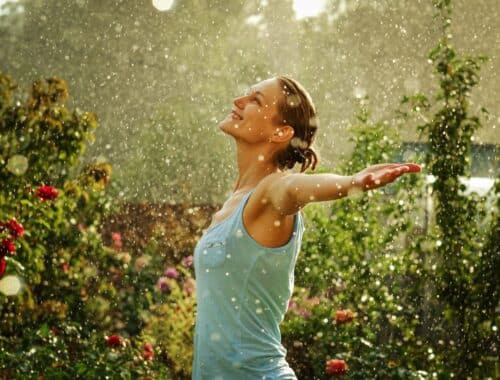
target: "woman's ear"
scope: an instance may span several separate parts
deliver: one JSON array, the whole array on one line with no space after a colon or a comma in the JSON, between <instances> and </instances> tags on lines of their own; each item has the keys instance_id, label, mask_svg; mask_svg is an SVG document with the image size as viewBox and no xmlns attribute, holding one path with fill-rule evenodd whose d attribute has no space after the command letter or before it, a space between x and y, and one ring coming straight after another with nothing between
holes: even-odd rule
<instances>
[{"instance_id":1,"label":"woman's ear","mask_svg":"<svg viewBox=\"0 0 500 380\"><path fill-rule=\"evenodd\" d=\"M280 142L284 142L293 138L295 132L293 128L294 127L292 127L288 125L283 125L285 126L277 127L275 132L273 135L278 137L276 141Z\"/></svg>"}]
</instances>

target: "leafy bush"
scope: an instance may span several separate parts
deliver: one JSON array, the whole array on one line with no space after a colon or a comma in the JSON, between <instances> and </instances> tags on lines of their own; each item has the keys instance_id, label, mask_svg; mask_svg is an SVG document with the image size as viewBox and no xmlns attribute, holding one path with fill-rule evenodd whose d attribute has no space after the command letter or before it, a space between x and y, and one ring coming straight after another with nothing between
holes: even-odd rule
<instances>
[{"instance_id":1,"label":"leafy bush","mask_svg":"<svg viewBox=\"0 0 500 380\"><path fill-rule=\"evenodd\" d=\"M30 97L23 103L15 98L14 91L16 87L8 76L0 73L0 207L1 270L0 315L2 320L1 329L0 369L4 378L40 375L49 378L101 378L111 375L128 378L154 373L167 373L166 366L150 353L138 355L144 342L137 334L139 322L145 319L140 313L155 301L148 297L153 291L143 294L130 284L121 282L122 272L139 287L146 288L139 280L142 267L129 266L130 256L118 249L104 246L99 229L103 215L116 210L118 205L106 195L105 190L111 175L111 166L103 162L87 164L79 172L76 167L87 142L94 139L92 132L97 126L96 115L75 109L72 113L64 106L68 93L65 82L57 77L34 83ZM108 347L106 337L117 334L125 344L121 349Z\"/></svg>"}]
</instances>

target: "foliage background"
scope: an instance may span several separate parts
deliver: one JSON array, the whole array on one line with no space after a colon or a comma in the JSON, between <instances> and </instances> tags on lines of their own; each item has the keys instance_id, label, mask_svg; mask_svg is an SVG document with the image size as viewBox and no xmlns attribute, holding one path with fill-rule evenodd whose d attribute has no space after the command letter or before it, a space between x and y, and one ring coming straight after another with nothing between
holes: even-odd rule
<instances>
[{"instance_id":1,"label":"foliage background","mask_svg":"<svg viewBox=\"0 0 500 380\"><path fill-rule=\"evenodd\" d=\"M338 172L342 160L349 157L354 144L348 140L348 127L356 122L356 100L368 95L378 101L371 111L374 118L394 124L394 107L402 96L421 92L428 93L437 89L436 81L425 53L434 46L442 31L434 18L433 2L429 0L327 0L326 10L315 17L297 19L292 0L176 0L170 11L158 12L148 0L122 0L111 2L83 0L61 3L55 0L20 0L3 5L14 10L0 15L0 68L14 77L22 89L27 89L35 78L59 76L71 83L72 97L67 104L94 111L102 125L96 132L96 140L85 152L83 162L91 162L103 158L113 166L116 189L108 189L112 194L125 200L144 200L156 202L185 201L202 204L224 202L237 170L234 163L234 146L216 126L231 109L232 101L257 81L284 72L296 77L310 92L317 105L320 121L317 143L325 167ZM471 95L471 109L476 113L482 105L490 111L490 117L475 136L477 143L499 143L497 128L500 112L497 96L500 48L499 9L497 0L455 0L453 4L455 11L449 32L458 51L487 55L492 58L482 66L482 74L487 79ZM403 141L415 141L417 120L409 120L400 131Z\"/></svg>"}]
</instances>

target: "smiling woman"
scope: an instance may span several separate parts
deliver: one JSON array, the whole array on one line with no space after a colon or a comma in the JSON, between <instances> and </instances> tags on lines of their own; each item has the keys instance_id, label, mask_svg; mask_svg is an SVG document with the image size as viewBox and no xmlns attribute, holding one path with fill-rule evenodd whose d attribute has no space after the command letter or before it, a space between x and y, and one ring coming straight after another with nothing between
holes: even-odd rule
<instances>
[{"instance_id":1,"label":"smiling woman","mask_svg":"<svg viewBox=\"0 0 500 380\"><path fill-rule=\"evenodd\" d=\"M234 98L232 110L219 124L220 129L236 141L239 174L231 197L215 215L211 224L194 247L194 263L197 293L196 298L197 307L195 329L192 379L298 379L286 360L287 349L282 345L279 325L284 319L294 287L294 270L305 229L300 209L310 202L331 200L346 196L353 187L365 190L382 186L394 180L405 172L418 172L420 167L403 164L385 164L370 167L352 176L340 176L333 174L312 175L288 173L286 169L292 169L297 162L302 164L301 172L311 165L314 170L318 159L311 146L318 127L316 109L309 94L299 82L285 75L281 75L256 83L245 95Z\"/></svg>"}]
</instances>

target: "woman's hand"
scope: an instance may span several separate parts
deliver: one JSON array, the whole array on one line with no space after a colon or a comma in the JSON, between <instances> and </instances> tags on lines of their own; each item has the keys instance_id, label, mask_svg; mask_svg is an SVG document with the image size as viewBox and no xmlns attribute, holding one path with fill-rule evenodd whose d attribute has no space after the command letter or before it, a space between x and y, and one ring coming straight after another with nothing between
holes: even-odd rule
<instances>
[{"instance_id":1,"label":"woman's hand","mask_svg":"<svg viewBox=\"0 0 500 380\"><path fill-rule=\"evenodd\" d=\"M392 182L400 176L406 173L416 173L421 171L421 167L417 164L411 163L404 163L400 164L379 164L368 167L352 176L352 186L361 189L365 191L381 187Z\"/></svg>"}]
</instances>

